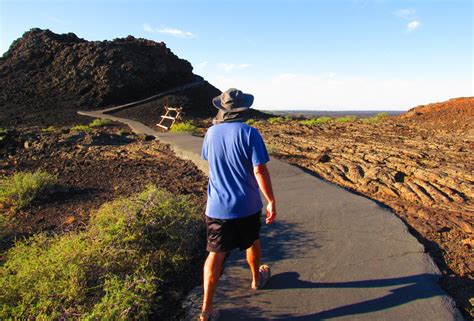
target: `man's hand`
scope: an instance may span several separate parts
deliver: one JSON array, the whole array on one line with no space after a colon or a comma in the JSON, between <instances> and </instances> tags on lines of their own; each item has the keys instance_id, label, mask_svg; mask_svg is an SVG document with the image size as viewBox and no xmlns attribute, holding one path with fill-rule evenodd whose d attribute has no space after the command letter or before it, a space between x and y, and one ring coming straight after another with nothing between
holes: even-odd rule
<instances>
[{"instance_id":1,"label":"man's hand","mask_svg":"<svg viewBox=\"0 0 474 321\"><path fill-rule=\"evenodd\" d=\"M269 202L267 205L266 220L266 224L272 224L275 219L277 215L276 211L276 207L275 202Z\"/></svg>"},{"instance_id":2,"label":"man's hand","mask_svg":"<svg viewBox=\"0 0 474 321\"><path fill-rule=\"evenodd\" d=\"M276 216L276 206L269 172L265 164L261 164L254 167L254 174L260 189L265 197L268 203L267 207L266 220L266 224L271 224L275 220Z\"/></svg>"}]
</instances>

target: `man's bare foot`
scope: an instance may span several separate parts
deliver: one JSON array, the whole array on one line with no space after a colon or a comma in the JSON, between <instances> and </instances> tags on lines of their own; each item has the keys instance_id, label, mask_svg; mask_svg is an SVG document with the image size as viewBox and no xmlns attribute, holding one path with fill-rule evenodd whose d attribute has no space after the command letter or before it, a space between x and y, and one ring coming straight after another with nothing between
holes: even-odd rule
<instances>
[{"instance_id":1,"label":"man's bare foot","mask_svg":"<svg viewBox=\"0 0 474 321\"><path fill-rule=\"evenodd\" d=\"M204 311L201 312L199 319L199 321L215 321L219 319L220 315L220 314L218 310L213 310L212 312Z\"/></svg>"},{"instance_id":2,"label":"man's bare foot","mask_svg":"<svg viewBox=\"0 0 474 321\"><path fill-rule=\"evenodd\" d=\"M269 266L267 265L261 265L259 268L259 276L258 280L253 280L252 282L251 289L256 290L264 288L271 276L271 270Z\"/></svg>"}]
</instances>

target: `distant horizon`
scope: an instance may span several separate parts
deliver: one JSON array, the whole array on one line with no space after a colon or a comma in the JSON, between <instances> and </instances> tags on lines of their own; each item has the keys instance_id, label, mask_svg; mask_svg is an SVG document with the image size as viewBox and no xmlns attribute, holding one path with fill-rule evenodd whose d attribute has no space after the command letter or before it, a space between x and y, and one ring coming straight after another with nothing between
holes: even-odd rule
<instances>
[{"instance_id":1,"label":"distant horizon","mask_svg":"<svg viewBox=\"0 0 474 321\"><path fill-rule=\"evenodd\" d=\"M322 107L333 112L351 106L348 110L406 110L421 105L445 101L452 98L474 96L473 29L473 1L458 0L454 1L394 0L390 1L370 0L315 1L297 0L226 1L208 0L186 2L163 0L123 0L112 5L110 0L62 0L26 1L0 0L0 54L6 52L13 41L32 28L49 29L56 33L74 33L79 37L92 42L132 36L165 43L173 53L192 64L195 73L202 76L219 89L238 88L255 96L254 108L263 110L284 108L271 106L288 106L300 110L318 110ZM242 11L246 14L238 14L239 23L229 23L229 17Z\"/></svg>"},{"instance_id":2,"label":"distant horizon","mask_svg":"<svg viewBox=\"0 0 474 321\"><path fill-rule=\"evenodd\" d=\"M374 116L380 113L386 113L390 116L397 116L405 113L409 110L345 110L293 110L289 109L285 110L271 110L255 109L263 112L278 115L294 115L292 116L298 115L310 117L313 116L332 116L336 117L343 116L356 116L361 118Z\"/></svg>"},{"instance_id":3,"label":"distant horizon","mask_svg":"<svg viewBox=\"0 0 474 321\"><path fill-rule=\"evenodd\" d=\"M278 112L335 112L340 113L347 112L368 113L381 112L385 112L402 113L408 111L409 109L404 110L384 109L351 109L332 110L330 109L266 109L258 108L258 111L259 110L263 110L271 112L273 111Z\"/></svg>"}]
</instances>

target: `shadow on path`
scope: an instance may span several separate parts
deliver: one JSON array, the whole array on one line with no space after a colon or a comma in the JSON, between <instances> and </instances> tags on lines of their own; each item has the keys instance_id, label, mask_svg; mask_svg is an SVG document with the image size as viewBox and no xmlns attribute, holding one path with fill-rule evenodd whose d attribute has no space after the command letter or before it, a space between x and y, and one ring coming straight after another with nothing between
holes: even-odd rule
<instances>
[{"instance_id":1,"label":"shadow on path","mask_svg":"<svg viewBox=\"0 0 474 321\"><path fill-rule=\"evenodd\" d=\"M392 308L417 300L422 299L445 295L443 291L433 285L439 277L439 275L431 274L423 274L394 278L344 282L322 283L299 280L299 274L295 272L284 272L276 275L272 277L267 286L266 290L292 289L337 288L337 289L354 288L362 289L388 287L397 287L392 289L388 290L389 294L381 297L341 306L307 315L300 315L284 314L274 315L273 320L289 320L306 321L321 320L354 315L374 312ZM242 319L249 320L267 320L260 317L255 313L239 309L233 309L228 312L233 315L237 315Z\"/></svg>"},{"instance_id":2,"label":"shadow on path","mask_svg":"<svg viewBox=\"0 0 474 321\"><path fill-rule=\"evenodd\" d=\"M289 258L294 259L308 254L300 244L306 244L312 247L320 247L315 240L318 238L317 233L311 233L303 232L300 225L283 221L276 221L268 227L263 221L262 226L261 236L262 246L262 262L271 264L275 262ZM234 250L228 259L225 264L226 270L218 284L219 299L215 301L224 302L235 302L237 306L253 306L255 298L259 295L259 291L257 292L250 290L251 274L245 259L245 252L238 251ZM196 320L195 316L199 315L202 299L202 285L191 291L183 304L186 314L185 320ZM247 320L248 315L250 312L254 316L262 315L263 311L260 307L255 307L250 311L239 311L235 313L238 320L242 314L243 320ZM223 309L221 320L227 320L233 313L233 308L229 309ZM242 270L236 276L234 270L242 266Z\"/></svg>"},{"instance_id":3,"label":"shadow on path","mask_svg":"<svg viewBox=\"0 0 474 321\"><path fill-rule=\"evenodd\" d=\"M261 237L262 247L262 258L265 262L269 263L289 258L294 259L307 255L307 249L308 247L313 249L322 247L317 243L317 239L322 237L316 233L311 233L305 232L302 224L289 223L284 221L275 221L273 224L266 226L264 222L262 224L262 233Z\"/></svg>"},{"instance_id":4,"label":"shadow on path","mask_svg":"<svg viewBox=\"0 0 474 321\"><path fill-rule=\"evenodd\" d=\"M271 263L290 258L295 259L300 258L307 254L306 247L317 248L322 247L317 243L318 233L310 233L304 232L300 225L298 224L281 221L275 221L272 225L266 226L263 218L261 236L262 248L262 263ZM226 265L235 265L237 260L243 260L242 255L235 252L239 252L234 250L231 258L226 263Z\"/></svg>"}]
</instances>

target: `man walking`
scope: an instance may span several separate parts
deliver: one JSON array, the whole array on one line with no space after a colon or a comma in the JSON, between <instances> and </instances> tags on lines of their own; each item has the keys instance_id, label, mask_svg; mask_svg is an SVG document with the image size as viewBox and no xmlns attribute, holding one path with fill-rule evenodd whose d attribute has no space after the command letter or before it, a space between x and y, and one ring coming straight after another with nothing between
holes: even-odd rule
<instances>
[{"instance_id":1,"label":"man walking","mask_svg":"<svg viewBox=\"0 0 474 321\"><path fill-rule=\"evenodd\" d=\"M266 265L260 265L261 252L259 239L261 210L263 206L260 196L259 188L268 202L266 217L266 224L271 224L276 217L276 207L269 173L265 164L269 161L269 156L262 138L257 129L251 127L244 123L243 113L249 109L253 102L253 96L231 87L213 100L213 104L219 111L204 139L202 150L202 158L209 161L209 174L208 197L206 211L207 237L207 249L209 253L204 266L204 296L200 321L217 320L218 314L212 303L214 294L224 261L232 249L246 250L246 258L249 265L252 277L251 288L256 290L264 287L271 275L271 269Z\"/></svg>"}]
</instances>

